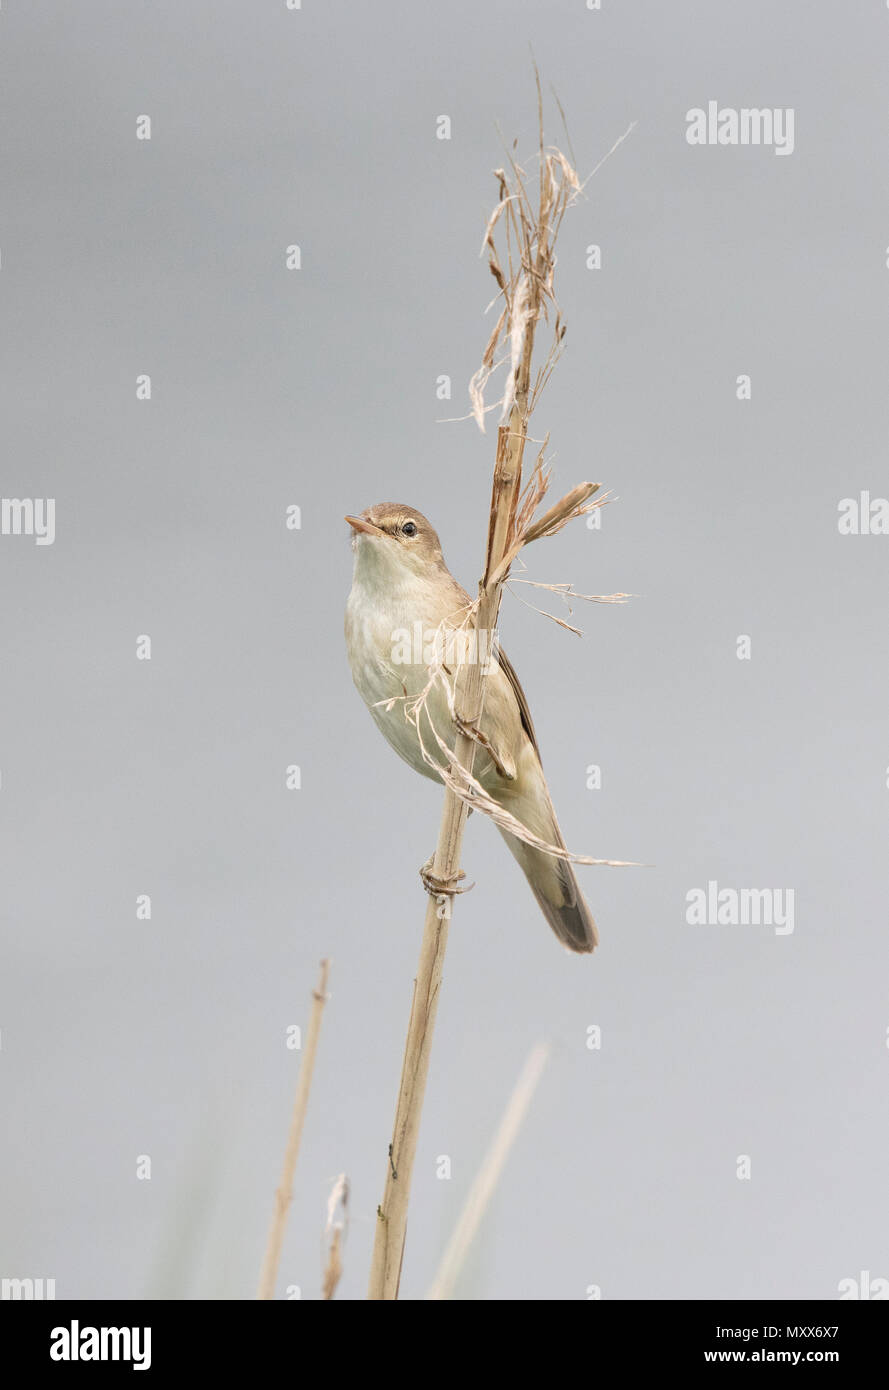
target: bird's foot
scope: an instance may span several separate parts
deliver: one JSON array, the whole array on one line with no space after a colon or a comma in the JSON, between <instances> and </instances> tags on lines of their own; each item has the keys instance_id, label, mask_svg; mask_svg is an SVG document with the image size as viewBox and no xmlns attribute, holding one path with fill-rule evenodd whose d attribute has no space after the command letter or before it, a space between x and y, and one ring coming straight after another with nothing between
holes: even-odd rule
<instances>
[{"instance_id":1,"label":"bird's foot","mask_svg":"<svg viewBox=\"0 0 889 1390\"><path fill-rule=\"evenodd\" d=\"M466 877L465 872L461 871L447 879L442 879L435 876L432 871L434 863L434 853L418 871L425 890L434 897L448 897L470 891L474 884L469 884L462 887L458 885Z\"/></svg>"},{"instance_id":2,"label":"bird's foot","mask_svg":"<svg viewBox=\"0 0 889 1390\"><path fill-rule=\"evenodd\" d=\"M488 737L482 731L477 720L468 719L455 712L454 721L458 731L472 739L482 747L489 755L497 772L506 780L511 781L515 779L515 772L506 766Z\"/></svg>"}]
</instances>

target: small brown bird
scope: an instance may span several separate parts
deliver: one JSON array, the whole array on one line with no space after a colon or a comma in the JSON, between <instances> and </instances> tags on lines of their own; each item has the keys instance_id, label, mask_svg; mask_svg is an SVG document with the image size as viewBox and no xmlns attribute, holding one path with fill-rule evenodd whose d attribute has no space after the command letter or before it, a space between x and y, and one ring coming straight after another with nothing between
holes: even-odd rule
<instances>
[{"instance_id":1,"label":"small brown bird","mask_svg":"<svg viewBox=\"0 0 889 1390\"><path fill-rule=\"evenodd\" d=\"M472 600L447 569L436 531L421 513L406 505L382 503L346 520L351 526L355 557L353 583L346 607L345 630L347 649L354 683L387 741L417 772L440 782L439 776L423 758L418 727L405 716L405 705L429 686L430 638L460 628ZM474 774L487 793L541 840L564 847L545 778L527 701L514 670L502 651L496 648L486 681L484 710L480 728L483 744L475 756ZM598 941L596 926L569 862L533 847L501 829L555 935L573 952L592 952ZM426 749L440 762L442 756L432 728L452 750L457 733L445 693L437 681L430 689L419 719Z\"/></svg>"}]
</instances>

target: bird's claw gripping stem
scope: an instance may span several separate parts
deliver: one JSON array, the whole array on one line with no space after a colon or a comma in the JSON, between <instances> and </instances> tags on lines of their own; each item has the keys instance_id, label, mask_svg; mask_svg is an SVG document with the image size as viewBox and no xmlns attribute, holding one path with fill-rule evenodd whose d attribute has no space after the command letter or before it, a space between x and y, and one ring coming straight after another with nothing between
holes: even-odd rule
<instances>
[{"instance_id":1,"label":"bird's claw gripping stem","mask_svg":"<svg viewBox=\"0 0 889 1390\"><path fill-rule=\"evenodd\" d=\"M432 873L434 854L420 867L419 874L425 890L432 896L436 897L445 896L449 897L470 891L474 884L469 884L463 887L459 886L460 881L466 877L465 871L461 871L447 879L440 879Z\"/></svg>"},{"instance_id":2,"label":"bird's claw gripping stem","mask_svg":"<svg viewBox=\"0 0 889 1390\"><path fill-rule=\"evenodd\" d=\"M505 767L496 750L487 736L481 730L478 720L465 718L455 711L454 722L459 731L475 741L488 753L498 773L505 779L509 781L514 780L514 774Z\"/></svg>"}]
</instances>

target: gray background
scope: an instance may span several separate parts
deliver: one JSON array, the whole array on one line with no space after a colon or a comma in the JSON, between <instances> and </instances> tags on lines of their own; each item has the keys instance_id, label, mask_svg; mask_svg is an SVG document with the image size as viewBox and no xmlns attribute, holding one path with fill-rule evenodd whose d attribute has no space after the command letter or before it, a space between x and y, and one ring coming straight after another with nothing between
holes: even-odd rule
<instances>
[{"instance_id":1,"label":"gray background","mask_svg":"<svg viewBox=\"0 0 889 1390\"><path fill-rule=\"evenodd\" d=\"M632 119L639 124L566 221L558 269L568 348L534 423L554 451L558 489L592 476L620 495L596 533L579 525L529 552L529 577L639 595L628 607L584 609L582 643L507 597L501 631L533 708L553 796L572 848L653 867L580 871L603 938L592 960L562 954L494 829L473 817L463 862L477 886L455 912L413 1196L402 1293L422 1298L506 1098L533 1042L548 1037L555 1050L458 1292L469 1299L648 1298L835 1297L842 1278L887 1273L887 728L886 537L838 535L837 501L864 488L887 495L888 10L880 3L670 3L372 3L42 3L2 11L2 495L56 497L56 545L2 536L2 1052L2 1276L56 1278L57 1296L252 1297L299 1066L284 1029L305 1022L319 957L333 956L332 986L279 1285L318 1297L324 1202L335 1174L347 1171L353 1193L341 1297L363 1297L424 907L416 870L434 846L442 796L393 757L352 689L341 634L351 563L343 514L385 499L411 502L433 518L457 577L474 587L481 559L494 441L458 416L487 332L491 278L477 254L505 135L532 153L535 105L527 43L564 104L580 170L587 173ZM685 112L709 101L796 109L796 152L687 146ZM794 888L796 931L686 925L685 893L713 878L724 886ZM154 399L137 403L134 378L151 373ZM284 790L287 764L302 766L302 791ZM153 637L151 663L134 658L139 633ZM454 400L435 400L439 374L452 375ZM136 1181L136 1155L152 1156L152 1181ZM139 893L152 894L152 921L136 922ZM602 271L584 267L590 242L603 246ZM588 764L602 765L603 789L585 790ZM738 374L752 375L752 401L735 399ZM303 247L301 272L283 266L291 242ZM152 116L151 143L134 138L140 113ZM287 505L302 506L302 530L284 528ZM737 1155L752 1156L752 1180L737 1181ZM440 113L453 121L450 143L434 138ZM588 1025L602 1027L602 1051L585 1048ZM740 633L752 636L752 661L734 654ZM439 1154L452 1157L451 1181L435 1178Z\"/></svg>"}]
</instances>

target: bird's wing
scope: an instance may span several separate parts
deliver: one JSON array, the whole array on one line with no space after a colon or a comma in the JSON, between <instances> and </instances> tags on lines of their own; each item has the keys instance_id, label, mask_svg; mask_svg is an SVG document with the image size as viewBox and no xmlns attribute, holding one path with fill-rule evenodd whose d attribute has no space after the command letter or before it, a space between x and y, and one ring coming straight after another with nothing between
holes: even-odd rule
<instances>
[{"instance_id":1,"label":"bird's wing","mask_svg":"<svg viewBox=\"0 0 889 1390\"><path fill-rule=\"evenodd\" d=\"M500 667L509 682L518 705L522 723L532 744L539 755L539 748L527 700L514 668L502 648L498 647L497 652Z\"/></svg>"},{"instance_id":2,"label":"bird's wing","mask_svg":"<svg viewBox=\"0 0 889 1390\"><path fill-rule=\"evenodd\" d=\"M527 699L525 695L515 670L502 648L498 646L496 652L499 665L516 700L522 725L540 759L540 752ZM457 581L454 581L455 591L459 595L461 603L468 605L472 603L470 596ZM512 761L510 758L501 756L501 761L508 765Z\"/></svg>"}]
</instances>

